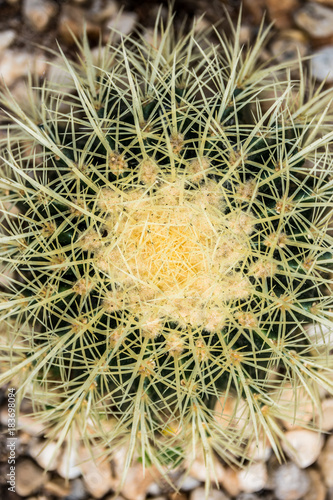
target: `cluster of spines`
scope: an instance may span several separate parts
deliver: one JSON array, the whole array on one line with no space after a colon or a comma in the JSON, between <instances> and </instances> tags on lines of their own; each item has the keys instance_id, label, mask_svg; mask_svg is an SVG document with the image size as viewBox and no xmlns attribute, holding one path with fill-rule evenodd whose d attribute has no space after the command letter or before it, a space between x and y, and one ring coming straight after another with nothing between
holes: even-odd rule
<instances>
[{"instance_id":1,"label":"cluster of spines","mask_svg":"<svg viewBox=\"0 0 333 500\"><path fill-rule=\"evenodd\" d=\"M178 462L189 435L194 449L200 441L207 453L207 440L226 458L231 458L227 450L242 441L245 430L237 434L230 423L227 432L215 423L214 402L233 393L247 402L243 426L251 420L258 435L262 427L274 445L274 417L279 407L272 395L283 382L305 385L316 402L315 382L331 389L331 382L323 374L329 367L316 342L309 338L305 326L309 321L330 327L332 302L331 289L332 239L327 232L332 203L331 159L328 151L320 156L318 148L327 146L331 136L317 137L328 119L315 120L299 89L300 112L282 109L290 90L289 83L275 83L277 89L285 86L285 95L262 116L255 96L267 87L269 70L252 72L255 54L261 42L260 34L255 50L241 62L237 42L232 50L220 36L226 59L219 59L215 48L203 50L189 36L179 45L172 46L172 26L170 22L158 49L139 44L117 50L114 65L101 70L88 66L95 80L95 89L66 61L75 86L76 97L67 96L71 110L67 117L62 114L57 89L48 88L51 105L37 124L12 102L13 119L18 125L3 160L13 172L4 179L3 256L6 268L15 274L3 295L3 319L16 339L25 356L10 372L10 376L27 367L23 389L33 382L35 390L48 395L44 414L63 438L74 420L85 429L89 410L98 436L102 421L115 414L118 420L104 437L107 442L121 441L131 428L128 464L137 446L143 448L157 465L156 448L171 449ZM185 271L184 261L202 271L191 252L200 249L204 266L221 265L224 272L212 269L222 282L216 314L202 320L205 302L197 298L211 288L189 289L190 298L176 297L185 279L195 280L195 271ZM155 282L158 277L156 262L142 251L142 238L160 247L156 255L161 259L161 285ZM323 107L328 97L313 95L314 108ZM194 242L195 229L188 229L192 217L201 228ZM182 241L179 228L181 216L186 227L186 240ZM141 56L146 51L150 64L143 67ZM33 140L32 153L26 153L26 143ZM156 301L160 301L166 313L161 317ZM148 239L143 227L157 232ZM305 157L313 162L312 168L304 163ZM22 214L13 214L12 207L18 207ZM168 240L166 228L174 233ZM172 260L173 270L165 271ZM160 216L156 206L164 207Z\"/></svg>"}]
</instances>

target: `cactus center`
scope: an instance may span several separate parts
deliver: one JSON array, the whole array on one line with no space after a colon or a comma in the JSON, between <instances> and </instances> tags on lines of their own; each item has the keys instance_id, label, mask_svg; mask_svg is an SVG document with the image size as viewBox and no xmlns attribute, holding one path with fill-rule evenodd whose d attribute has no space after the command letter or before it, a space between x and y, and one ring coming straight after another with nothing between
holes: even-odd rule
<instances>
[{"instance_id":1,"label":"cactus center","mask_svg":"<svg viewBox=\"0 0 333 500\"><path fill-rule=\"evenodd\" d=\"M196 189L185 188L185 182L180 179L176 182L164 183L153 190L130 190L119 194L111 188L102 189L98 203L105 217L100 238L87 235L83 241L83 245L90 246L95 255L97 268L104 273L111 289L106 295L103 305L109 312L129 309L144 325L154 323L157 332L161 320L168 318L183 325L188 324L194 327L202 327L212 331L223 326L228 312L228 304L232 301L247 298L250 292L250 283L246 276L242 263L247 258L249 250L249 236L253 229L254 217L239 210L226 214L225 203L219 184L211 179ZM98 241L95 247L88 241Z\"/></svg>"}]
</instances>

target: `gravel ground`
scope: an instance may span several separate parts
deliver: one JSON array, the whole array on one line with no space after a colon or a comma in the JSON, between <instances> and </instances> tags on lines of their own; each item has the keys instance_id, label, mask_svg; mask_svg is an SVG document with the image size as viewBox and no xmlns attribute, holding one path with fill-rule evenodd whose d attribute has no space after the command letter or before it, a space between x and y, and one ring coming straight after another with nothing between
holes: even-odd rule
<instances>
[{"instance_id":1,"label":"gravel ground","mask_svg":"<svg viewBox=\"0 0 333 500\"><path fill-rule=\"evenodd\" d=\"M156 14L161 3L166 15L168 2L150 0L142 1L128 0L121 2L110 0L0 0L0 72L4 82L22 103L26 97L25 83L29 70L34 69L41 81L51 69L45 62L54 59L57 39L68 56L76 52L69 30L80 37L85 22L90 43L96 45L100 36L106 41L111 27L116 26L124 35L136 28L147 30L153 27ZM269 446L263 444L253 452L254 461L246 472L230 469L216 459L216 475L220 489L213 488L209 496L210 500L257 500L261 498L272 500L333 500L333 400L323 393L323 434L319 435L311 431L298 428L285 428L285 433L295 450L286 450L287 463L278 465ZM58 500L87 500L96 499L110 500L119 480L117 473L122 468L122 456L115 457L112 463L86 466L78 463L83 451L75 442L70 450L70 458L63 448L46 474L43 469L53 453L52 444L43 449L43 429L28 415L30 410L28 403L23 404L23 413L18 422L19 428L16 444L16 493L8 492L8 456L7 387L0 389L0 499ZM298 51L302 56L313 55L312 71L319 85L327 76L326 87L333 83L333 0L304 1L300 0L244 0L243 7L241 36L244 43L254 38L258 30L263 14L266 13L266 23L275 22L269 43L260 56L265 60L273 55L281 60L297 58ZM141 467L133 466L121 494L126 500L143 500L148 497L157 500L200 500L204 498L203 481L203 465L199 458L192 466L189 476L174 478L179 486L179 492L175 493L160 479L149 474L142 478ZM224 12L225 8L235 22L241 7L239 0L176 0L173 5L179 20L186 15L189 25L193 18L206 13L202 26L219 22L222 29L228 30ZM67 470L71 480L65 480Z\"/></svg>"}]
</instances>

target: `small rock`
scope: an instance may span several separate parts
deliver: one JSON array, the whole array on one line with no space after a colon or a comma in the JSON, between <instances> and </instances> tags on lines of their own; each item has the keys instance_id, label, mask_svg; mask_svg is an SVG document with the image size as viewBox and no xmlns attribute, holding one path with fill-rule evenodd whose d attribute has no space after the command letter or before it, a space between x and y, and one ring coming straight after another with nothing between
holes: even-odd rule
<instances>
[{"instance_id":1,"label":"small rock","mask_svg":"<svg viewBox=\"0 0 333 500\"><path fill-rule=\"evenodd\" d=\"M109 20L117 15L119 11L119 8L117 4L114 0L109 0L106 4L104 8L100 10L95 11L97 10L92 9L89 14L89 20L93 22L93 23L100 24L108 20Z\"/></svg>"},{"instance_id":2,"label":"small rock","mask_svg":"<svg viewBox=\"0 0 333 500\"><path fill-rule=\"evenodd\" d=\"M35 459L38 464L41 468L46 469L52 471L56 469L59 456L61 450L57 449L57 444L54 442L47 442L33 437L29 445L29 453L31 457Z\"/></svg>"},{"instance_id":3,"label":"small rock","mask_svg":"<svg viewBox=\"0 0 333 500\"><path fill-rule=\"evenodd\" d=\"M62 478L53 478L51 481L47 482L44 486L44 491L48 494L52 496L54 496L61 499L61 498L68 497L70 493L70 487L69 482Z\"/></svg>"},{"instance_id":4,"label":"small rock","mask_svg":"<svg viewBox=\"0 0 333 500\"><path fill-rule=\"evenodd\" d=\"M170 493L169 497L170 499L171 500L188 500L188 495L184 492L179 491L175 491L175 492Z\"/></svg>"},{"instance_id":5,"label":"small rock","mask_svg":"<svg viewBox=\"0 0 333 500\"><path fill-rule=\"evenodd\" d=\"M200 486L201 481L198 480L193 477L186 475L185 477L183 476L178 480L177 484L177 488L181 489L184 493L185 492L193 490L199 486Z\"/></svg>"},{"instance_id":6,"label":"small rock","mask_svg":"<svg viewBox=\"0 0 333 500\"><path fill-rule=\"evenodd\" d=\"M79 461L79 457L78 457L76 444L73 444L69 449L67 445L63 452L56 470L61 477L67 479L73 479L79 477L81 474L81 470L78 465Z\"/></svg>"},{"instance_id":7,"label":"small rock","mask_svg":"<svg viewBox=\"0 0 333 500\"><path fill-rule=\"evenodd\" d=\"M127 474L125 483L122 488L121 493L127 500L144 500L146 497L146 492L150 485L156 481L157 471L153 467L146 469L144 474L143 471L142 464L137 463L132 465L129 469ZM116 489L114 485L112 489Z\"/></svg>"},{"instance_id":8,"label":"small rock","mask_svg":"<svg viewBox=\"0 0 333 500\"><path fill-rule=\"evenodd\" d=\"M20 50L6 50L0 62L0 74L7 86L11 86L18 78L28 75L29 72L36 73L41 77L46 70L46 62L36 54L34 55L28 52Z\"/></svg>"},{"instance_id":9,"label":"small rock","mask_svg":"<svg viewBox=\"0 0 333 500\"><path fill-rule=\"evenodd\" d=\"M96 448L92 450L92 454L95 459L94 461L89 451L85 446L81 446L79 452L80 460L82 461L79 466L82 472L84 482L89 493L95 498L102 498L112 487L112 473L110 464L108 460L98 458L103 456L103 450Z\"/></svg>"},{"instance_id":10,"label":"small rock","mask_svg":"<svg viewBox=\"0 0 333 500\"><path fill-rule=\"evenodd\" d=\"M301 422L305 424L311 421L314 416L314 411L313 402L307 392L303 389L298 390L297 395L297 405L295 398L295 391L292 386L287 384L278 392L276 400L281 407L281 419L285 427L289 430L293 429Z\"/></svg>"},{"instance_id":11,"label":"small rock","mask_svg":"<svg viewBox=\"0 0 333 500\"><path fill-rule=\"evenodd\" d=\"M205 464L203 453L199 453L196 457L192 464L186 463L184 467L189 470L189 476L194 478L203 483L207 479L208 471ZM220 485L224 477L225 473L224 467L216 458L214 461L214 470L210 470L210 478L213 484L216 480Z\"/></svg>"},{"instance_id":12,"label":"small rock","mask_svg":"<svg viewBox=\"0 0 333 500\"><path fill-rule=\"evenodd\" d=\"M59 34L65 43L67 43L70 45L74 43L73 37L71 32L77 37L81 37L83 33L84 25L86 28L86 32L88 37L93 39L98 40L100 33L100 27L96 24L87 19L86 12L84 9L73 5L65 4L62 7L61 14L59 22Z\"/></svg>"},{"instance_id":13,"label":"small rock","mask_svg":"<svg viewBox=\"0 0 333 500\"><path fill-rule=\"evenodd\" d=\"M306 472L293 463L288 463L280 466L277 469L274 473L273 482L274 480L274 493L278 500L297 500L304 496L310 490L310 480Z\"/></svg>"},{"instance_id":14,"label":"small rock","mask_svg":"<svg viewBox=\"0 0 333 500\"><path fill-rule=\"evenodd\" d=\"M286 432L284 436L286 440L282 442L282 446L287 456L291 459L302 469L307 467L315 462L319 456L324 443L324 439L322 435L317 432L305 429L295 429Z\"/></svg>"},{"instance_id":15,"label":"small rock","mask_svg":"<svg viewBox=\"0 0 333 500\"><path fill-rule=\"evenodd\" d=\"M321 420L318 420L318 423L323 431L329 431L333 430L333 398L328 398L330 399L324 399L322 402L322 416Z\"/></svg>"},{"instance_id":16,"label":"small rock","mask_svg":"<svg viewBox=\"0 0 333 500\"><path fill-rule=\"evenodd\" d=\"M311 37L316 38L321 38L328 37L333 35L333 10L322 5L312 2L307 2L304 6L297 11L294 16L296 24L310 34Z\"/></svg>"},{"instance_id":17,"label":"small rock","mask_svg":"<svg viewBox=\"0 0 333 500\"><path fill-rule=\"evenodd\" d=\"M248 493L242 492L237 496L237 500L260 500L260 497L257 495L253 493ZM266 496L265 497L266 499Z\"/></svg>"},{"instance_id":18,"label":"small rock","mask_svg":"<svg viewBox=\"0 0 333 500\"><path fill-rule=\"evenodd\" d=\"M50 0L24 0L23 5L23 14L30 26L37 31L40 32L44 31L55 17L58 10L56 3Z\"/></svg>"},{"instance_id":19,"label":"small rock","mask_svg":"<svg viewBox=\"0 0 333 500\"><path fill-rule=\"evenodd\" d=\"M308 44L303 40L295 38L288 36L282 37L282 36L274 41L271 46L271 51L278 61L290 61L295 60L295 62L299 60L299 57L303 57L307 55L308 51Z\"/></svg>"},{"instance_id":20,"label":"small rock","mask_svg":"<svg viewBox=\"0 0 333 500\"><path fill-rule=\"evenodd\" d=\"M85 500L87 497L87 493L82 479L81 478L77 478L70 482L70 493L66 499L67 500ZM116 499L112 499L115 500L119 500L118 498Z\"/></svg>"},{"instance_id":21,"label":"small rock","mask_svg":"<svg viewBox=\"0 0 333 500\"><path fill-rule=\"evenodd\" d=\"M124 35L126 35L133 31L135 25L137 21L137 14L134 12L123 12L121 15L111 19L107 24L107 28L112 29L114 29Z\"/></svg>"},{"instance_id":22,"label":"small rock","mask_svg":"<svg viewBox=\"0 0 333 500\"><path fill-rule=\"evenodd\" d=\"M251 40L252 36L252 27L249 25L243 24L240 26L239 35L239 41L241 45L248 43Z\"/></svg>"},{"instance_id":23,"label":"small rock","mask_svg":"<svg viewBox=\"0 0 333 500\"><path fill-rule=\"evenodd\" d=\"M43 473L43 470L37 466L29 459L24 459L17 464L16 471L16 490L19 495L24 497L32 494L38 490L45 482L49 480L49 473Z\"/></svg>"},{"instance_id":24,"label":"small rock","mask_svg":"<svg viewBox=\"0 0 333 500\"><path fill-rule=\"evenodd\" d=\"M240 483L238 473L239 472L229 467L225 467L225 475L221 484L226 492L227 492L227 494L233 497L238 495L241 491Z\"/></svg>"},{"instance_id":25,"label":"small rock","mask_svg":"<svg viewBox=\"0 0 333 500\"><path fill-rule=\"evenodd\" d=\"M320 81L326 80L328 82L333 82L333 46L326 46L314 52L313 57L311 60L311 65L312 73L315 78ZM319 337L319 332L317 332L318 344L322 345L328 343L333 340L332 330L326 327L322 327L324 328L324 336ZM326 329L327 335L325 335L325 331Z\"/></svg>"},{"instance_id":26,"label":"small rock","mask_svg":"<svg viewBox=\"0 0 333 500\"><path fill-rule=\"evenodd\" d=\"M333 72L333 46L327 46L315 52L311 61L313 75L320 80L324 80L330 71ZM315 343L316 348L323 346L328 347L332 345L333 341L333 333L332 328L322 325L318 325L311 323L306 329L308 335L312 343ZM331 78L326 81L333 81L333 75L331 72ZM315 70L318 71L319 75L315 75Z\"/></svg>"},{"instance_id":27,"label":"small rock","mask_svg":"<svg viewBox=\"0 0 333 500\"><path fill-rule=\"evenodd\" d=\"M203 487L199 487L191 491L190 496L190 500L204 500L202 499L209 500L229 500L229 498L223 491L215 489L211 489L208 494L208 496L206 496L205 488Z\"/></svg>"},{"instance_id":28,"label":"small rock","mask_svg":"<svg viewBox=\"0 0 333 500\"><path fill-rule=\"evenodd\" d=\"M247 417L249 413L249 409L247 403L243 398L237 399L236 397L230 396L227 397L221 396L217 401L214 408L215 414L215 420L218 424L218 425L224 429L231 425L235 428L245 431L245 428L250 434L251 430L251 424L247 423Z\"/></svg>"},{"instance_id":29,"label":"small rock","mask_svg":"<svg viewBox=\"0 0 333 500\"><path fill-rule=\"evenodd\" d=\"M31 436L38 436L42 435L45 430L44 426L38 419L28 415L20 414L18 417L18 424L17 422L18 429L22 429L25 432Z\"/></svg>"},{"instance_id":30,"label":"small rock","mask_svg":"<svg viewBox=\"0 0 333 500\"><path fill-rule=\"evenodd\" d=\"M239 471L238 474L240 488L247 493L251 493L259 491L265 487L268 478L266 465L262 462L259 462L251 464L244 469Z\"/></svg>"},{"instance_id":31,"label":"small rock","mask_svg":"<svg viewBox=\"0 0 333 500\"><path fill-rule=\"evenodd\" d=\"M265 3L267 6L270 18L278 29L283 29L288 28L292 26L292 17L290 13L296 10L299 6L299 0L266 0Z\"/></svg>"},{"instance_id":32,"label":"small rock","mask_svg":"<svg viewBox=\"0 0 333 500\"><path fill-rule=\"evenodd\" d=\"M333 488L333 473L332 475L333 467L333 434L328 439L324 448L318 460L319 465L326 484L329 488Z\"/></svg>"},{"instance_id":33,"label":"small rock","mask_svg":"<svg viewBox=\"0 0 333 500\"><path fill-rule=\"evenodd\" d=\"M14 41L16 34L14 30L6 30L0 32L0 53L11 45L12 42Z\"/></svg>"},{"instance_id":34,"label":"small rock","mask_svg":"<svg viewBox=\"0 0 333 500\"><path fill-rule=\"evenodd\" d=\"M248 457L256 461L260 461L267 462L270 456L271 456L272 450L271 446L268 441L264 441L263 439L259 439L259 442L255 438L254 440L250 442L247 450L246 450Z\"/></svg>"},{"instance_id":35,"label":"small rock","mask_svg":"<svg viewBox=\"0 0 333 500\"><path fill-rule=\"evenodd\" d=\"M311 482L309 491L307 493L304 497L303 500L325 500L326 494L326 488L319 473L316 469L309 469L308 472L309 477Z\"/></svg>"}]
</instances>

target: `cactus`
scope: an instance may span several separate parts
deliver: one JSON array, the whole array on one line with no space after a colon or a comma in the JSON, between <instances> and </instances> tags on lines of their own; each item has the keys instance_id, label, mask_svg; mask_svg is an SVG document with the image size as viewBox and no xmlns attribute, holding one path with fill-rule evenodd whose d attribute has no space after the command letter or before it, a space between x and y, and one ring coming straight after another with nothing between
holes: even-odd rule
<instances>
[{"instance_id":1,"label":"cactus","mask_svg":"<svg viewBox=\"0 0 333 500\"><path fill-rule=\"evenodd\" d=\"M184 456L193 458L202 450L208 468L215 453L230 463L246 460L250 435L265 436L278 457L282 458L280 418L295 420L302 390L317 407L319 386L332 393L332 362L329 357L332 310L332 236L329 232L333 191L329 103L332 92L308 85L305 77L292 81L286 64L260 65L257 58L268 33L262 27L252 48L246 50L239 45L239 24L230 42L216 30L216 44L208 43L205 34L197 35L195 25L189 33L175 31L172 16L164 26L158 18L152 40L131 36L93 54L86 40L77 43L81 54L77 63L64 58L70 88L65 92L51 80L31 93L31 102L19 107L8 91L1 95L7 118L8 137L2 141L1 204L1 256L6 279L1 292L1 321L5 328L1 344L2 383L16 383L20 397L30 397L35 411L50 436L61 444L73 429L87 442L104 443L107 455L119 446L127 448L124 475L135 457L146 467L153 463L160 471L181 466ZM294 404L283 401L284 387L294 390ZM232 397L236 408L230 415L225 408Z\"/></svg>"}]
</instances>

